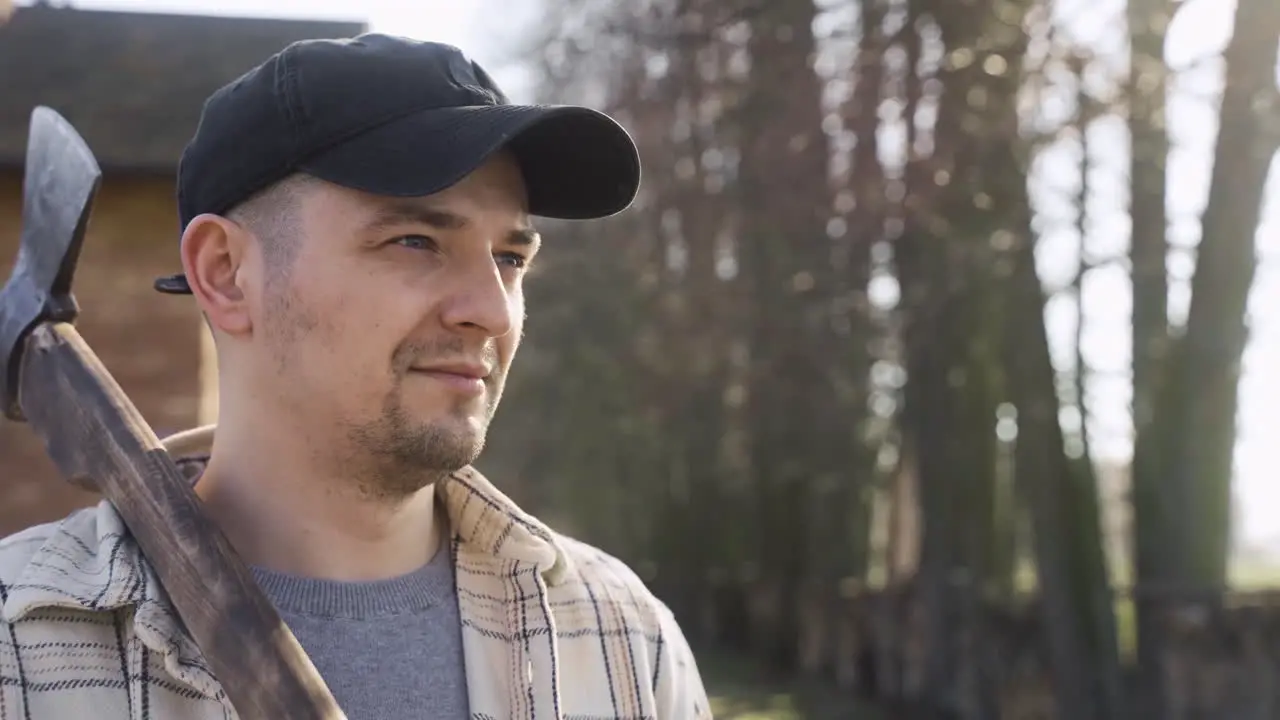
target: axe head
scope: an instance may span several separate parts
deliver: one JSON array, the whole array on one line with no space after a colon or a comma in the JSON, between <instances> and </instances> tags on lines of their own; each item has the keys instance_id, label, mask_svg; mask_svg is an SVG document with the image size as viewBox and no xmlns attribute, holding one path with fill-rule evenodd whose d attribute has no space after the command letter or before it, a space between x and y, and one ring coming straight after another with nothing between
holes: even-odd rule
<instances>
[{"instance_id":1,"label":"axe head","mask_svg":"<svg viewBox=\"0 0 1280 720\"><path fill-rule=\"evenodd\" d=\"M40 322L73 322L78 312L71 285L92 204L101 181L101 169L84 140L65 119L51 108L40 106L32 112L25 168L22 224L19 253L10 278L0 292L0 378L0 407L8 418L23 420L19 404L20 372L26 337Z\"/></svg>"}]
</instances>

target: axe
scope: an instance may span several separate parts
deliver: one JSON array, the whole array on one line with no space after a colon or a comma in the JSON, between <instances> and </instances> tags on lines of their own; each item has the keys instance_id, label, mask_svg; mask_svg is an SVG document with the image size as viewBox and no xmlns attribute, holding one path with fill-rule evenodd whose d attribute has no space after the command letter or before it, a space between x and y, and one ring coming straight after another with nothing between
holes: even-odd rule
<instances>
[{"instance_id":1,"label":"axe","mask_svg":"<svg viewBox=\"0 0 1280 720\"><path fill-rule=\"evenodd\" d=\"M37 107L32 114L24 177L23 220L17 264L0 295L0 406L9 419L28 422L45 443L49 455L68 481L99 491L116 508L158 577L182 621L207 660L239 716L245 720L293 718L337 720L345 717L302 648L258 587L225 536L205 513L191 487L152 429L73 326L79 310L70 288L101 173L93 154L74 128L51 108Z\"/></svg>"}]
</instances>

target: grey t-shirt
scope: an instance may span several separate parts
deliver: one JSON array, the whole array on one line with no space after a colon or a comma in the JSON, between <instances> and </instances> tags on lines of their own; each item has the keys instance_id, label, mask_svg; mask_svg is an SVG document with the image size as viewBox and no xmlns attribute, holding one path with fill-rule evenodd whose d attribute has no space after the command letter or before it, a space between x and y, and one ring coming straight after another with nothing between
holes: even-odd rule
<instances>
[{"instance_id":1,"label":"grey t-shirt","mask_svg":"<svg viewBox=\"0 0 1280 720\"><path fill-rule=\"evenodd\" d=\"M405 576L375 582L347 582L299 578L254 567L253 574L313 662L350 720L466 719L469 711L464 669L460 619L450 552L446 544L427 565Z\"/></svg>"}]
</instances>

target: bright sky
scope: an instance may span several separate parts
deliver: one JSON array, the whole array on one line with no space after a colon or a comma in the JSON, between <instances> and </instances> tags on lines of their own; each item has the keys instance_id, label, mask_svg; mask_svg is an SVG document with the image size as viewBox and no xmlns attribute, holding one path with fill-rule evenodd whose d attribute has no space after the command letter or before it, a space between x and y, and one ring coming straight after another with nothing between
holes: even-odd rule
<instances>
[{"instance_id":1,"label":"bright sky","mask_svg":"<svg viewBox=\"0 0 1280 720\"><path fill-rule=\"evenodd\" d=\"M297 18L367 22L369 30L453 44L463 49L489 71L512 100L518 102L528 99L529 73L507 60L536 20L539 0L71 0L54 0L58 3L88 9L255 17ZM17 0L17 6L32 4L32 0ZM499 16L502 22L491 22Z\"/></svg>"},{"instance_id":2,"label":"bright sky","mask_svg":"<svg viewBox=\"0 0 1280 720\"><path fill-rule=\"evenodd\" d=\"M446 42L460 46L487 68L515 101L529 98L531 76L510 57L538 16L539 0L156 0L78 0L70 4L82 8L229 15L365 20L372 30ZM1276 460L1269 435L1280 420L1280 320L1280 200L1280 163L1273 166L1264 221L1257 236L1261 263L1250 303L1252 340L1246 354L1242 385L1236 487L1241 523L1236 532L1249 544L1266 543L1280 553L1280 485L1272 481L1270 463ZM1085 358L1098 374L1090 388L1091 440L1097 454L1121 460L1131 451L1128 389L1130 288L1125 270L1115 268L1095 270L1085 287ZM1171 234L1176 249L1168 265L1177 285L1189 277L1194 257L1181 248L1193 249L1199 237L1198 219L1207 197L1212 146L1216 132L1216 108L1203 100L1217 91L1220 68L1212 62L1184 75L1170 107L1170 126L1176 144L1169 162ZM1089 209L1094 218L1086 245L1093 257L1123 253L1127 247L1125 168L1128 162L1123 126L1117 121L1096 127L1090 139L1099 175ZM1222 50L1230 34L1233 0L1186 0L1170 32L1167 60L1178 69ZM1115 50L1123 40L1123 0L1059 0L1059 14L1076 37L1090 40L1099 50ZM1066 285L1076 266L1079 238L1070 226L1074 218L1049 204L1040 264L1043 280L1054 287ZM1045 162L1036 185L1074 193L1078 178L1078 148L1068 143ZM1049 327L1059 368L1072 365L1075 313L1074 300L1050 304ZM1172 290L1171 309L1181 320L1189 293L1184 283ZM1045 98L1041 109L1050 116L1054 111L1053 98Z\"/></svg>"}]
</instances>

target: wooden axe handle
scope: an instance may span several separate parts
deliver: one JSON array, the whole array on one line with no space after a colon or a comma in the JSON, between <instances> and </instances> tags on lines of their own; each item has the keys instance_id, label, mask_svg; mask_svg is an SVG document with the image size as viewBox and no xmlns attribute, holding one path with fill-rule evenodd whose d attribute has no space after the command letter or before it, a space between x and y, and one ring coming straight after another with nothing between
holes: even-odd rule
<instances>
[{"instance_id":1,"label":"wooden axe handle","mask_svg":"<svg viewBox=\"0 0 1280 720\"><path fill-rule=\"evenodd\" d=\"M282 718L338 720L345 717L307 656L267 599L221 530L205 515L191 486L144 419L71 323L47 323L34 328L26 342L19 395L25 417L45 440L50 457L70 480L97 488L119 512L170 597L171 602L243 720L278 720Z\"/></svg>"}]
</instances>

